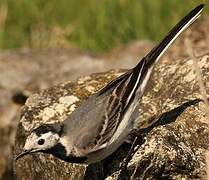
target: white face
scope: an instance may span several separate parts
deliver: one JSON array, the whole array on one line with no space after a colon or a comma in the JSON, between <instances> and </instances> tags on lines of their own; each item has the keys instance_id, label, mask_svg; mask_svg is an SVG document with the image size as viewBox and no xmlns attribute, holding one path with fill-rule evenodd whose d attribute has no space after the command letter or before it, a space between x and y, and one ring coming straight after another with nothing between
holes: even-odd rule
<instances>
[{"instance_id":1,"label":"white face","mask_svg":"<svg viewBox=\"0 0 209 180\"><path fill-rule=\"evenodd\" d=\"M41 134L41 136L37 136L37 134L33 132L33 133L30 134L26 140L24 148L24 150L28 150L32 152L40 151L41 150L45 150L50 148L57 144L59 140L59 135L51 132L46 132L48 133Z\"/></svg>"}]
</instances>

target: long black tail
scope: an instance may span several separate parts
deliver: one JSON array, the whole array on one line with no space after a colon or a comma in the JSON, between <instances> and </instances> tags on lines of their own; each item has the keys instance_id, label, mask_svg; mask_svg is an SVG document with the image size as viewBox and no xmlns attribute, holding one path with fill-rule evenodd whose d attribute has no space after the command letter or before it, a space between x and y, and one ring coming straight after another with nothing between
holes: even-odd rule
<instances>
[{"instance_id":1,"label":"long black tail","mask_svg":"<svg viewBox=\"0 0 209 180\"><path fill-rule=\"evenodd\" d=\"M126 84L125 86L127 87L123 94L123 98L128 100L128 101L134 98L135 96L136 91L138 91L138 96L142 96L143 93L153 67L153 64L159 60L159 59L167 49L178 36L190 25L199 17L203 9L204 5L202 4L195 8L190 12L172 29L161 42L150 51L133 69L126 81L126 83L121 83L121 87L122 89L122 84ZM128 106L129 102L127 102Z\"/></svg>"},{"instance_id":2,"label":"long black tail","mask_svg":"<svg viewBox=\"0 0 209 180\"><path fill-rule=\"evenodd\" d=\"M139 98L140 97L141 97L144 91L146 85L151 73L154 63L158 61L159 59L167 49L178 36L190 25L200 16L204 6L203 3L195 8L184 17L167 35L164 39L147 54L133 69L131 69L126 73L120 76L111 82L101 90L99 91L99 95L113 90L114 95L121 100L124 104L125 108L129 106L132 101L135 97L136 91Z\"/></svg>"},{"instance_id":3,"label":"long black tail","mask_svg":"<svg viewBox=\"0 0 209 180\"><path fill-rule=\"evenodd\" d=\"M202 4L198 6L191 11L174 27L172 29L160 43L156 46L147 54L145 58L148 64L152 64L156 62L163 54L167 49L184 30L189 26L200 16L204 6L204 4Z\"/></svg>"}]
</instances>

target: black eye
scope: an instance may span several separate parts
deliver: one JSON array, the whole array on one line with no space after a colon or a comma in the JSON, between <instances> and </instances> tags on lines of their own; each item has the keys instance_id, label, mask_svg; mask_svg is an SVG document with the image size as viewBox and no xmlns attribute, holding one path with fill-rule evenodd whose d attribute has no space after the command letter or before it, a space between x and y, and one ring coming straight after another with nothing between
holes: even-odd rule
<instances>
[{"instance_id":1,"label":"black eye","mask_svg":"<svg viewBox=\"0 0 209 180\"><path fill-rule=\"evenodd\" d=\"M38 144L41 145L43 145L45 141L43 140L45 139L40 139L39 141L38 139Z\"/></svg>"}]
</instances>

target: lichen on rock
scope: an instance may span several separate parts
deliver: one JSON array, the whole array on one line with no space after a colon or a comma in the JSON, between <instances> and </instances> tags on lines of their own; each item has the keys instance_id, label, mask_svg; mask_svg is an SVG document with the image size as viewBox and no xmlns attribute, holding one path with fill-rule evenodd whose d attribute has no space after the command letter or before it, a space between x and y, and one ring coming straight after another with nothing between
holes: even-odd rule
<instances>
[{"instance_id":1,"label":"lichen on rock","mask_svg":"<svg viewBox=\"0 0 209 180\"><path fill-rule=\"evenodd\" d=\"M181 61L173 62L169 64L160 64L156 66L144 96L140 104L140 109L141 115L138 120L138 127L141 134L141 139L135 148L136 152L131 155L126 169L121 169L121 164L129 150L130 146L126 144L120 147L114 154L103 161L97 164L89 166L72 164L64 162L50 155L37 154L28 156L18 160L15 165L16 173L19 178L25 177L47 179L50 173L54 179L60 176L64 179L72 178L67 172L71 172L73 177L79 174L78 179L88 178L96 168L97 173L93 173L93 178L101 177L105 178L120 179L122 174L124 178L145 179L168 178L172 179L181 178L200 178L205 176L205 164L204 155L209 143L207 139L209 132L209 127L203 109L203 104L199 98L198 86L195 78L188 82L184 77L191 71L186 59ZM61 84L45 90L33 96L29 97L22 111L16 139L15 152L19 152L24 144L27 134L33 129L43 123L52 123L65 120L72 111L76 109L86 98L94 92L88 90L87 86L92 86L97 91L125 70L113 70L108 72L93 74L89 76L80 78L74 81ZM207 72L209 67L207 63L203 68L203 72ZM32 157L38 160L36 162L31 162ZM159 74L165 71L168 73ZM209 78L205 76L206 81Z\"/></svg>"}]
</instances>

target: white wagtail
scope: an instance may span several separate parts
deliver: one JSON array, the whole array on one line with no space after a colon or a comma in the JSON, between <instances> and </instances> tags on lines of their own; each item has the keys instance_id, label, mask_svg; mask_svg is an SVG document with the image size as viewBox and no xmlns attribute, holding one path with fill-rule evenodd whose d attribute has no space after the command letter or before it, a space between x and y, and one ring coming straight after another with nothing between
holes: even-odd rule
<instances>
[{"instance_id":1,"label":"white wagtail","mask_svg":"<svg viewBox=\"0 0 209 180\"><path fill-rule=\"evenodd\" d=\"M102 160L114 152L127 138L133 129L138 110L137 107L142 96L149 78L155 62L157 62L165 51L180 34L199 17L203 9L204 5L203 4L198 6L189 13L169 32L167 36L142 59L139 62L136 66L112 81L102 89L93 95L92 95L83 103L62 123L50 124L44 124L33 130L27 138L23 150L16 158L17 159L31 153L42 152L51 154L67 162L82 163L91 164Z\"/></svg>"}]
</instances>

